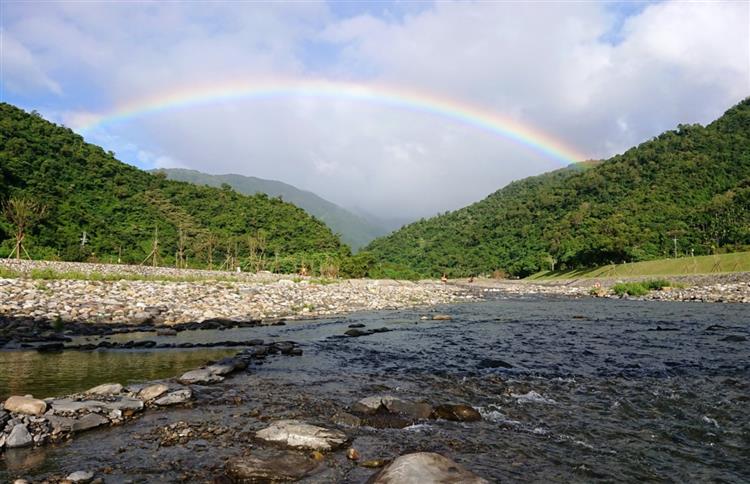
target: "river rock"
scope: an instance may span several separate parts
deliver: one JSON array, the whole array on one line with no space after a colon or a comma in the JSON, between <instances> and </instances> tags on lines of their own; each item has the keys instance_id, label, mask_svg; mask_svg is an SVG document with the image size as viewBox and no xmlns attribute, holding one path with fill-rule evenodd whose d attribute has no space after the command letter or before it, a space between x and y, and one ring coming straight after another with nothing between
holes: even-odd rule
<instances>
[{"instance_id":1,"label":"river rock","mask_svg":"<svg viewBox=\"0 0 750 484\"><path fill-rule=\"evenodd\" d=\"M87 483L94 479L94 473L90 471L77 471L70 474L66 477L66 480L75 483Z\"/></svg>"},{"instance_id":2,"label":"river rock","mask_svg":"<svg viewBox=\"0 0 750 484\"><path fill-rule=\"evenodd\" d=\"M462 405L460 404L456 405L444 404L436 407L432 414L432 417L451 421L472 422L481 420L481 414L475 409L467 405Z\"/></svg>"},{"instance_id":3,"label":"river rock","mask_svg":"<svg viewBox=\"0 0 750 484\"><path fill-rule=\"evenodd\" d=\"M111 402L106 402L104 405L109 409L114 410L118 410L123 412L128 411L141 411L144 407L144 402L140 399L124 397Z\"/></svg>"},{"instance_id":4,"label":"river rock","mask_svg":"<svg viewBox=\"0 0 750 484\"><path fill-rule=\"evenodd\" d=\"M138 392L138 396L141 400L146 401L150 401L157 398L161 396L169 390L169 387L165 384L156 384L145 387Z\"/></svg>"},{"instance_id":5,"label":"river rock","mask_svg":"<svg viewBox=\"0 0 750 484\"><path fill-rule=\"evenodd\" d=\"M74 419L71 418L53 415L47 415L45 417L49 423L53 434L56 434L64 432L69 432L73 430Z\"/></svg>"},{"instance_id":6,"label":"river rock","mask_svg":"<svg viewBox=\"0 0 750 484\"><path fill-rule=\"evenodd\" d=\"M30 415L42 415L46 410L47 406L45 401L33 398L29 396L11 396L5 401L4 406L5 410L15 413L18 413Z\"/></svg>"},{"instance_id":7,"label":"river rock","mask_svg":"<svg viewBox=\"0 0 750 484\"><path fill-rule=\"evenodd\" d=\"M204 368L189 371L184 374L178 379L181 383L185 384L208 383L215 383L223 381L223 377L214 373L210 369Z\"/></svg>"},{"instance_id":8,"label":"river rock","mask_svg":"<svg viewBox=\"0 0 750 484\"><path fill-rule=\"evenodd\" d=\"M171 328L160 328L156 330L156 335L159 336L176 336L178 332L175 329Z\"/></svg>"},{"instance_id":9,"label":"river rock","mask_svg":"<svg viewBox=\"0 0 750 484\"><path fill-rule=\"evenodd\" d=\"M103 384L90 389L84 393L86 394L107 395L112 395L120 393L124 387L118 383L109 383L107 384Z\"/></svg>"},{"instance_id":10,"label":"river rock","mask_svg":"<svg viewBox=\"0 0 750 484\"><path fill-rule=\"evenodd\" d=\"M109 420L105 417L96 413L90 413L74 420L72 427L72 432L79 432L89 430L109 423Z\"/></svg>"},{"instance_id":11,"label":"river rock","mask_svg":"<svg viewBox=\"0 0 750 484\"><path fill-rule=\"evenodd\" d=\"M179 404L184 403L188 401L192 398L192 392L189 388L185 388L169 393L153 402L157 405L161 406L165 406Z\"/></svg>"},{"instance_id":12,"label":"river rock","mask_svg":"<svg viewBox=\"0 0 750 484\"><path fill-rule=\"evenodd\" d=\"M9 435L6 440L5 444L7 448L12 448L25 447L31 445L33 441L33 438L25 424L16 424L12 429Z\"/></svg>"},{"instance_id":13,"label":"river rock","mask_svg":"<svg viewBox=\"0 0 750 484\"><path fill-rule=\"evenodd\" d=\"M398 457L370 479L368 484L440 484L451 483L474 484L490 484L487 480L480 477L448 458L436 453L426 452L417 452Z\"/></svg>"},{"instance_id":14,"label":"river rock","mask_svg":"<svg viewBox=\"0 0 750 484\"><path fill-rule=\"evenodd\" d=\"M352 408L353 411L367 415L373 415L379 411L385 410L389 413L402 415L416 419L428 419L432 413L432 408L429 404L421 402L410 402L388 395L385 396L376 396L364 398L356 403Z\"/></svg>"},{"instance_id":15,"label":"river rock","mask_svg":"<svg viewBox=\"0 0 750 484\"><path fill-rule=\"evenodd\" d=\"M453 319L452 316L445 314L436 314L432 316L432 320L437 321L448 321Z\"/></svg>"},{"instance_id":16,"label":"river rock","mask_svg":"<svg viewBox=\"0 0 750 484\"><path fill-rule=\"evenodd\" d=\"M273 423L268 427L256 433L256 437L263 440L282 443L290 447L324 451L333 450L343 445L347 440L347 436L340 431L327 429L295 420L282 420Z\"/></svg>"},{"instance_id":17,"label":"river rock","mask_svg":"<svg viewBox=\"0 0 750 484\"><path fill-rule=\"evenodd\" d=\"M229 461L226 466L227 475L238 483L274 482L287 481L297 481L307 476L317 469L319 465L317 461L301 454L289 452L285 452L266 459L250 456L236 458Z\"/></svg>"},{"instance_id":18,"label":"river rock","mask_svg":"<svg viewBox=\"0 0 750 484\"><path fill-rule=\"evenodd\" d=\"M239 370L245 369L247 365L242 361L238 359L234 358L225 358L215 363L210 365L205 368L215 375L223 376Z\"/></svg>"},{"instance_id":19,"label":"river rock","mask_svg":"<svg viewBox=\"0 0 750 484\"><path fill-rule=\"evenodd\" d=\"M362 425L362 419L356 416L346 412L338 412L334 414L331 420L338 425L352 427L358 427Z\"/></svg>"}]
</instances>

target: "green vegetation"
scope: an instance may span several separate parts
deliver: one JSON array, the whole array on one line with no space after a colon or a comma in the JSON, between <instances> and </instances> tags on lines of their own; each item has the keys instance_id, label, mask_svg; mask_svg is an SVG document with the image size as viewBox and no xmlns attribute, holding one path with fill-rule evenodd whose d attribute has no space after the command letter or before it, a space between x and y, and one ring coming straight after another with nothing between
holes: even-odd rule
<instances>
[{"instance_id":1,"label":"green vegetation","mask_svg":"<svg viewBox=\"0 0 750 484\"><path fill-rule=\"evenodd\" d=\"M659 279L661 280L651 280L635 282L617 283L612 288L612 292L617 295L620 296L627 294L631 296L643 296L654 290L662 290L666 287L675 287L670 281Z\"/></svg>"},{"instance_id":2,"label":"green vegetation","mask_svg":"<svg viewBox=\"0 0 750 484\"><path fill-rule=\"evenodd\" d=\"M589 162L512 183L478 203L454 212L413 223L388 236L374 241L367 248L378 263L399 266L424 276L437 277L444 273L454 277L493 273L499 270L512 276L525 277L543 270L569 271L604 265L666 258L676 251L679 256L734 252L750 249L750 98L730 109L718 120L707 126L682 125L604 162ZM684 258L679 264L688 264L692 258ZM742 270L725 266L721 270Z\"/></svg>"},{"instance_id":3,"label":"green vegetation","mask_svg":"<svg viewBox=\"0 0 750 484\"><path fill-rule=\"evenodd\" d=\"M676 275L705 274L727 272L750 272L750 252L735 252L724 254L664 259L624 264L599 266L597 267L555 271L542 271L527 278L529 280L542 280L617 277L661 276Z\"/></svg>"},{"instance_id":4,"label":"green vegetation","mask_svg":"<svg viewBox=\"0 0 750 484\"><path fill-rule=\"evenodd\" d=\"M374 221L366 219L351 212L308 191L301 190L291 185L277 181L245 176L236 174L212 175L193 170L175 168L157 170L166 174L167 178L202 185L219 187L223 184L227 184L240 193L248 195L263 193L271 197L277 197L304 209L310 214L321 220L333 230L341 235L341 239L354 250L358 250L377 237L386 234L389 230Z\"/></svg>"},{"instance_id":5,"label":"green vegetation","mask_svg":"<svg viewBox=\"0 0 750 484\"><path fill-rule=\"evenodd\" d=\"M250 196L240 195L227 186L215 188L167 180L164 175L154 175L117 161L113 154L86 142L72 131L5 103L0 103L0 199L6 208L0 216L0 257L6 257L19 247L17 240L22 234L23 246L32 258L133 263L147 263L184 267L223 267L250 266L255 270L265 268L270 260L305 253L330 253L343 258L350 252L323 223L292 204L261 194ZM19 233L17 222L7 214L18 212L8 209L10 200L31 200L46 209L39 219ZM85 246L80 242L84 231L86 235Z\"/></svg>"}]
</instances>

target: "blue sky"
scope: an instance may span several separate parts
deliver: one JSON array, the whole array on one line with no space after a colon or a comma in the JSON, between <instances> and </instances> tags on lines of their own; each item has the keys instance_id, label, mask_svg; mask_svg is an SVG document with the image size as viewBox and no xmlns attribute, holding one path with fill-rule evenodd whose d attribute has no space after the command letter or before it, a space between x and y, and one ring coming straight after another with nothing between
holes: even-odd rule
<instances>
[{"instance_id":1,"label":"blue sky","mask_svg":"<svg viewBox=\"0 0 750 484\"><path fill-rule=\"evenodd\" d=\"M136 101L198 86L260 79L343 80L367 86L394 86L495 113L594 158L608 157L680 123L708 122L750 93L750 7L744 2L422 2L174 3L5 1L0 3L2 44L0 95L3 101L38 111L50 119L78 130L94 117ZM125 122L103 125L85 133L87 139L115 152L124 161L144 168L180 166L216 173L234 172L286 181L347 206L385 215L397 211L414 217L459 207L481 198L514 179L559 167L560 163L504 137L481 132L446 118L405 112L392 106L360 103L345 99L312 99L290 96L263 102L210 103L197 108L155 113Z\"/></svg>"}]
</instances>

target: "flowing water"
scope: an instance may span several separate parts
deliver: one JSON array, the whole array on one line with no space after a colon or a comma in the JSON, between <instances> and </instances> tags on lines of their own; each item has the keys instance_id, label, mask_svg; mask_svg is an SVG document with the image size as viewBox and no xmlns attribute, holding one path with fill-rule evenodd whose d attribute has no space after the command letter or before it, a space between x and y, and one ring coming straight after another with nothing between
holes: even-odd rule
<instances>
[{"instance_id":1,"label":"flowing water","mask_svg":"<svg viewBox=\"0 0 750 484\"><path fill-rule=\"evenodd\" d=\"M221 473L224 459L245 452L272 452L251 438L253 432L268 424L267 419L297 418L330 427L332 414L369 395L386 394L434 403L465 403L480 409L484 420L474 423L430 421L404 429L344 428L364 458L390 458L413 449L441 452L491 481L632 481L636 480L746 482L750 479L750 313L744 305L543 298L499 299L447 306L435 310L453 315L452 321L425 321L419 317L429 312L415 310L357 314L338 319L291 323L286 326L182 333L177 338L202 342L257 338L298 341L306 353L301 357L279 357L199 394L199 404L193 409L149 413L138 421L119 428L92 432L62 446L5 453L0 462L0 477L43 476L88 468L112 467L107 481L168 482L181 479L206 480ZM79 390L104 381L123 379L118 357L79 352L75 358L63 354L43 356L55 359L60 372L74 373L81 366ZM143 436L154 435L162 426L180 420L196 425L208 423L230 429L222 438L202 438L181 446L165 447ZM374 471L350 464L340 451L325 458L328 470L310 480L316 482L364 482ZM126 358L140 358L144 378L150 375L145 369L152 365L164 368L190 351L130 352ZM48 386L50 367L27 366L22 379L11 388L20 393ZM364 323L367 328L387 327L392 331L356 338L340 338L351 323ZM21 352L0 354L2 369ZM155 339L152 334L122 336ZM95 379L87 368L98 366Z\"/></svg>"}]
</instances>

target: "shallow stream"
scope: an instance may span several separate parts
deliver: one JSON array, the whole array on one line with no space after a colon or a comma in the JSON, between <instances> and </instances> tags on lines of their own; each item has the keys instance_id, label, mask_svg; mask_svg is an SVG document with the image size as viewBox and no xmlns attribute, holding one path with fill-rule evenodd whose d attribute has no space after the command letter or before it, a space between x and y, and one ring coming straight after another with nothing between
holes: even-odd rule
<instances>
[{"instance_id":1,"label":"shallow stream","mask_svg":"<svg viewBox=\"0 0 750 484\"><path fill-rule=\"evenodd\" d=\"M343 428L365 459L392 458L407 451L428 450L443 453L489 480L620 481L653 480L747 482L750 478L750 313L745 305L548 298L500 299L421 310L367 313L310 322L290 322L287 326L181 333L176 338L202 342L255 339L297 341L305 351L302 357L275 358L225 382L198 392L200 398L194 409L148 412L143 418L126 426L87 433L64 445L7 452L0 457L0 478L22 476L33 477L90 469L108 473L107 482L168 482L183 479L208 480L222 473L224 459L246 452L260 454L273 451L252 439L253 432L267 425L270 419L295 418L330 427L332 415L366 396L385 394L433 403L465 403L480 409L484 421L473 423L430 421L404 429ZM42 361L25 352L0 352L0 393L51 393L51 373L66 382L59 393L84 389L102 382L162 377L199 364L198 360L217 357L203 349L193 351L67 352L43 355ZM215 438L201 437L184 445L164 447L151 437L167 424L181 420L195 426L208 424L229 429ZM309 480L315 482L364 482L374 471L355 466L340 452L327 456L326 470ZM340 337L355 322L372 329L386 327L392 331L355 338ZM437 312L451 314L452 321L421 320L421 316ZM121 337L155 339L153 333L130 334Z\"/></svg>"}]
</instances>

